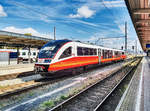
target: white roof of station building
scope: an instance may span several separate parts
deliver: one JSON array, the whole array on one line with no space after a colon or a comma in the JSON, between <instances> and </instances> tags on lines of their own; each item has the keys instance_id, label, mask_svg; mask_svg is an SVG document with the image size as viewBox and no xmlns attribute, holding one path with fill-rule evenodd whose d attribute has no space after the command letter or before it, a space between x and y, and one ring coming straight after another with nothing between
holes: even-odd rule
<instances>
[{"instance_id":1,"label":"white roof of station building","mask_svg":"<svg viewBox=\"0 0 150 111\"><path fill-rule=\"evenodd\" d=\"M49 41L53 39L50 39L36 36L31 36L23 34L16 33L3 31L0 31L0 45L4 45L8 44L6 45L22 46L31 46L35 47L33 46L39 47L37 46L42 46L48 42Z\"/></svg>"}]
</instances>

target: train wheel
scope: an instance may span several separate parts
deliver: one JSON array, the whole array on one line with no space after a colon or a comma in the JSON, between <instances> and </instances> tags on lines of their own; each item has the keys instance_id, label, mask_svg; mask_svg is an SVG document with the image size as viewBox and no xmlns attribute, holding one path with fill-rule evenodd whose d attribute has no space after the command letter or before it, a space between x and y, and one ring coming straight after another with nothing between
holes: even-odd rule
<instances>
[{"instance_id":1,"label":"train wheel","mask_svg":"<svg viewBox=\"0 0 150 111\"><path fill-rule=\"evenodd\" d=\"M84 72L84 67L79 67L77 70L80 74Z\"/></svg>"},{"instance_id":2,"label":"train wheel","mask_svg":"<svg viewBox=\"0 0 150 111\"><path fill-rule=\"evenodd\" d=\"M72 75L74 75L78 72L76 70L78 69L72 69Z\"/></svg>"},{"instance_id":3,"label":"train wheel","mask_svg":"<svg viewBox=\"0 0 150 111\"><path fill-rule=\"evenodd\" d=\"M87 67L85 66L83 66L83 71L86 71Z\"/></svg>"}]
</instances>

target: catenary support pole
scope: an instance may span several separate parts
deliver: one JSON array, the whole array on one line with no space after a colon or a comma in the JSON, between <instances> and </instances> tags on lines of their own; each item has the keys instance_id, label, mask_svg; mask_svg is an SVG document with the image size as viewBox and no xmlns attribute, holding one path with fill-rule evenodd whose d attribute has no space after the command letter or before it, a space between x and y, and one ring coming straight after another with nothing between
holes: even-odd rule
<instances>
[{"instance_id":1,"label":"catenary support pole","mask_svg":"<svg viewBox=\"0 0 150 111\"><path fill-rule=\"evenodd\" d=\"M56 28L54 26L54 40L56 40Z\"/></svg>"},{"instance_id":2,"label":"catenary support pole","mask_svg":"<svg viewBox=\"0 0 150 111\"><path fill-rule=\"evenodd\" d=\"M125 50L127 53L127 22L125 22Z\"/></svg>"}]
</instances>

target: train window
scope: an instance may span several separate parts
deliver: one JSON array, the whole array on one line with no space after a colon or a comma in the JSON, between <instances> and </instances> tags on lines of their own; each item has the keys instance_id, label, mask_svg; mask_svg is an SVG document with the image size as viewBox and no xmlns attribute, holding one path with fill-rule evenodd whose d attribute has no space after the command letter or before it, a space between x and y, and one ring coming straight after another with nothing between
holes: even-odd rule
<instances>
[{"instance_id":1,"label":"train window","mask_svg":"<svg viewBox=\"0 0 150 111\"><path fill-rule=\"evenodd\" d=\"M97 49L94 49L94 55L97 55Z\"/></svg>"},{"instance_id":2,"label":"train window","mask_svg":"<svg viewBox=\"0 0 150 111\"><path fill-rule=\"evenodd\" d=\"M95 49L93 49L93 55L95 55Z\"/></svg>"},{"instance_id":3,"label":"train window","mask_svg":"<svg viewBox=\"0 0 150 111\"><path fill-rule=\"evenodd\" d=\"M26 52L22 52L22 55L26 55Z\"/></svg>"},{"instance_id":4,"label":"train window","mask_svg":"<svg viewBox=\"0 0 150 111\"><path fill-rule=\"evenodd\" d=\"M90 49L90 55L93 55L93 49Z\"/></svg>"},{"instance_id":5,"label":"train window","mask_svg":"<svg viewBox=\"0 0 150 111\"><path fill-rule=\"evenodd\" d=\"M96 55L97 53L96 49L93 49L93 55Z\"/></svg>"},{"instance_id":6,"label":"train window","mask_svg":"<svg viewBox=\"0 0 150 111\"><path fill-rule=\"evenodd\" d=\"M77 55L79 56L83 56L83 54L82 47L77 47Z\"/></svg>"},{"instance_id":7,"label":"train window","mask_svg":"<svg viewBox=\"0 0 150 111\"><path fill-rule=\"evenodd\" d=\"M72 47L70 47L66 49L62 54L59 59L66 58L66 57L70 57L72 54Z\"/></svg>"},{"instance_id":8,"label":"train window","mask_svg":"<svg viewBox=\"0 0 150 111\"><path fill-rule=\"evenodd\" d=\"M85 51L84 55L89 55L90 53L89 52L89 48L84 48Z\"/></svg>"},{"instance_id":9,"label":"train window","mask_svg":"<svg viewBox=\"0 0 150 111\"><path fill-rule=\"evenodd\" d=\"M105 50L103 50L103 58L105 58Z\"/></svg>"},{"instance_id":10,"label":"train window","mask_svg":"<svg viewBox=\"0 0 150 111\"><path fill-rule=\"evenodd\" d=\"M85 55L86 51L85 52L86 48L82 48L83 55Z\"/></svg>"},{"instance_id":11,"label":"train window","mask_svg":"<svg viewBox=\"0 0 150 111\"><path fill-rule=\"evenodd\" d=\"M105 54L106 56L105 51L106 50L103 50L103 58L106 58Z\"/></svg>"},{"instance_id":12,"label":"train window","mask_svg":"<svg viewBox=\"0 0 150 111\"><path fill-rule=\"evenodd\" d=\"M105 50L105 58L109 58L109 50Z\"/></svg>"},{"instance_id":13,"label":"train window","mask_svg":"<svg viewBox=\"0 0 150 111\"><path fill-rule=\"evenodd\" d=\"M113 51L111 51L111 59L113 56Z\"/></svg>"},{"instance_id":14,"label":"train window","mask_svg":"<svg viewBox=\"0 0 150 111\"><path fill-rule=\"evenodd\" d=\"M102 52L103 59L104 57L105 59L104 54L105 56L104 52L105 53L103 49Z\"/></svg>"},{"instance_id":15,"label":"train window","mask_svg":"<svg viewBox=\"0 0 150 111\"><path fill-rule=\"evenodd\" d=\"M112 58L113 52L112 54L112 50L109 50L109 54L108 58Z\"/></svg>"},{"instance_id":16,"label":"train window","mask_svg":"<svg viewBox=\"0 0 150 111\"><path fill-rule=\"evenodd\" d=\"M105 58L108 58L108 52L109 54L108 50L105 50Z\"/></svg>"},{"instance_id":17,"label":"train window","mask_svg":"<svg viewBox=\"0 0 150 111\"><path fill-rule=\"evenodd\" d=\"M39 58L53 58L57 52L65 43L70 42L70 40L53 40L49 42L43 46L39 52L38 57Z\"/></svg>"},{"instance_id":18,"label":"train window","mask_svg":"<svg viewBox=\"0 0 150 111\"><path fill-rule=\"evenodd\" d=\"M109 58L110 52L111 51L107 50L107 58Z\"/></svg>"},{"instance_id":19,"label":"train window","mask_svg":"<svg viewBox=\"0 0 150 111\"><path fill-rule=\"evenodd\" d=\"M118 51L115 51L115 55L117 58L119 54Z\"/></svg>"},{"instance_id":20,"label":"train window","mask_svg":"<svg viewBox=\"0 0 150 111\"><path fill-rule=\"evenodd\" d=\"M88 55L90 55L90 48L88 48Z\"/></svg>"},{"instance_id":21,"label":"train window","mask_svg":"<svg viewBox=\"0 0 150 111\"><path fill-rule=\"evenodd\" d=\"M78 47L77 48L77 54L78 56L89 55L97 55L97 49L88 48Z\"/></svg>"},{"instance_id":22,"label":"train window","mask_svg":"<svg viewBox=\"0 0 150 111\"><path fill-rule=\"evenodd\" d=\"M36 52L33 52L33 56L36 56Z\"/></svg>"}]
</instances>

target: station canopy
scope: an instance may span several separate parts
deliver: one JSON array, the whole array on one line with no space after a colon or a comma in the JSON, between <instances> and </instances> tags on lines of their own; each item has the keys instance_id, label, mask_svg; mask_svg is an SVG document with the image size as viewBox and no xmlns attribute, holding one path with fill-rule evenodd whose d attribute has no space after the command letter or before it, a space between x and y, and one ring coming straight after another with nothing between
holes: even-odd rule
<instances>
[{"instance_id":1,"label":"station canopy","mask_svg":"<svg viewBox=\"0 0 150 111\"><path fill-rule=\"evenodd\" d=\"M135 28L137 34L141 44L143 50L146 52L149 49L146 47L149 43L150 45L150 0L125 0L125 2L127 6L129 12Z\"/></svg>"},{"instance_id":2,"label":"station canopy","mask_svg":"<svg viewBox=\"0 0 150 111\"><path fill-rule=\"evenodd\" d=\"M4 31L0 31L0 46L9 46L20 47L24 46L22 47L26 46L35 47L40 47L47 43L49 41L53 39L44 38L35 36L34 36L22 34L9 32Z\"/></svg>"}]
</instances>

